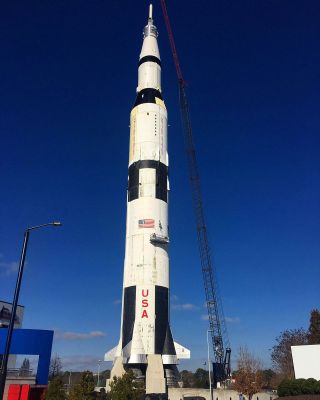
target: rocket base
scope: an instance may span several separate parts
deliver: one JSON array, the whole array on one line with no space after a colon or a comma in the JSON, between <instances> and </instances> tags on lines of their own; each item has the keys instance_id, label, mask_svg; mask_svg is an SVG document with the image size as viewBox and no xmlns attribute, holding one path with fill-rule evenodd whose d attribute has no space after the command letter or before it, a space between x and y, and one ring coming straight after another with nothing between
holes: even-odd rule
<instances>
[{"instance_id":1,"label":"rocket base","mask_svg":"<svg viewBox=\"0 0 320 400\"><path fill-rule=\"evenodd\" d=\"M165 377L164 368L161 355L157 354L149 354L148 357L148 364L146 372L146 394L161 394L166 393L166 381Z\"/></svg>"},{"instance_id":2,"label":"rocket base","mask_svg":"<svg viewBox=\"0 0 320 400\"><path fill-rule=\"evenodd\" d=\"M145 381L146 395L145 400L168 400L168 388L173 387L179 387L178 380L179 382L179 373L176 365L164 365L160 354L149 354L147 357L148 364L123 364L123 361L122 357L116 357L114 363L110 376L106 383L106 387L107 393L110 389L110 384L114 377L122 377L127 370L132 370L137 380Z\"/></svg>"}]
</instances>

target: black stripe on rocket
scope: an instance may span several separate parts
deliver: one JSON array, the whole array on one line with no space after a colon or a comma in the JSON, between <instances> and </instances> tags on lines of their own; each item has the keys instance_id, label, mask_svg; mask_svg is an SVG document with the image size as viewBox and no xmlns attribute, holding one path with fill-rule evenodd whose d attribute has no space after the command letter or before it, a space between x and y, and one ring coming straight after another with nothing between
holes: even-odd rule
<instances>
[{"instance_id":1,"label":"black stripe on rocket","mask_svg":"<svg viewBox=\"0 0 320 400\"><path fill-rule=\"evenodd\" d=\"M122 332L122 348L124 348L127 344L131 342L133 334L134 325L135 319L136 297L136 286L131 286L124 289L123 319Z\"/></svg>"},{"instance_id":2,"label":"black stripe on rocket","mask_svg":"<svg viewBox=\"0 0 320 400\"><path fill-rule=\"evenodd\" d=\"M152 88L145 88L138 92L137 95L133 108L141 104L147 103L151 103L156 104L156 98L163 100L161 93L159 90Z\"/></svg>"},{"instance_id":3,"label":"black stripe on rocket","mask_svg":"<svg viewBox=\"0 0 320 400\"><path fill-rule=\"evenodd\" d=\"M147 62L153 62L157 63L161 68L161 63L160 59L154 56L150 55L149 55L147 56L146 56L140 59L138 66L139 64L139 66L144 63Z\"/></svg>"},{"instance_id":4,"label":"black stripe on rocket","mask_svg":"<svg viewBox=\"0 0 320 400\"><path fill-rule=\"evenodd\" d=\"M151 168L156 169L156 189L155 191L156 195L155 197L166 202L168 201L168 190L167 186L168 168L165 164L155 160L142 160L132 163L129 168L128 191L128 202L132 201L139 198L139 173L140 169L147 168Z\"/></svg>"},{"instance_id":5,"label":"black stripe on rocket","mask_svg":"<svg viewBox=\"0 0 320 400\"><path fill-rule=\"evenodd\" d=\"M176 353L169 323L169 292L168 288L160 286L155 286L155 311L156 315L155 322L155 354L177 355Z\"/></svg>"},{"instance_id":6,"label":"black stripe on rocket","mask_svg":"<svg viewBox=\"0 0 320 400\"><path fill-rule=\"evenodd\" d=\"M155 312L156 316L155 321L155 354L176 355L176 353L169 323L169 290L165 287L155 285ZM123 321L122 332L122 349L132 341L135 320L136 304L136 286L132 286L124 289Z\"/></svg>"}]
</instances>

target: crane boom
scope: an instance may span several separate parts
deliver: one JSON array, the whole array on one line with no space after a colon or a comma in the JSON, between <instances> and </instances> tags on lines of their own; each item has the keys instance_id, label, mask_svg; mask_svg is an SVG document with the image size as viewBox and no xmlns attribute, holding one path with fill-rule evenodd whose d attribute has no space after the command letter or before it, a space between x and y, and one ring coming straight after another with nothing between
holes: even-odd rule
<instances>
[{"instance_id":1,"label":"crane boom","mask_svg":"<svg viewBox=\"0 0 320 400\"><path fill-rule=\"evenodd\" d=\"M178 78L179 83L183 83L185 86L185 81L184 81L177 52L176 49L173 33L171 26L170 20L167 9L165 0L161 0L161 5L165 23L167 31L171 49Z\"/></svg>"},{"instance_id":2,"label":"crane boom","mask_svg":"<svg viewBox=\"0 0 320 400\"><path fill-rule=\"evenodd\" d=\"M218 292L218 287L214 272L205 219L199 173L194 143L193 134L185 81L183 77L174 39L170 21L165 0L160 0L170 44L179 84L179 91L180 107L184 131L190 181L191 185L192 197L196 221L199 252L203 277L210 330L216 365L216 375L220 375L218 380L223 380L230 375L230 356L231 354L222 306ZM224 369L221 374L221 367Z\"/></svg>"}]
</instances>

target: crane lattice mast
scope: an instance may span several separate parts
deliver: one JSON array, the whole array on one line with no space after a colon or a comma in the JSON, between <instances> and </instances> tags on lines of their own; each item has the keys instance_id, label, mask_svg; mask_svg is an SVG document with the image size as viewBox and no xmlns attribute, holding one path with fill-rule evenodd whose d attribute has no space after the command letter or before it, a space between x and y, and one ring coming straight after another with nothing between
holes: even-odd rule
<instances>
[{"instance_id":1,"label":"crane lattice mast","mask_svg":"<svg viewBox=\"0 0 320 400\"><path fill-rule=\"evenodd\" d=\"M175 66L179 85L179 91L180 107L184 131L190 181L191 185L192 197L196 221L199 252L204 283L207 308L208 310L209 324L215 360L216 364L223 366L224 374L224 379L230 375L230 359L231 351L228 338L222 306L218 292L218 288L217 281L215 276L206 226L200 181L192 128L189 106L186 90L186 83L183 76L175 44L174 38L168 13L165 0L160 0Z\"/></svg>"}]
</instances>

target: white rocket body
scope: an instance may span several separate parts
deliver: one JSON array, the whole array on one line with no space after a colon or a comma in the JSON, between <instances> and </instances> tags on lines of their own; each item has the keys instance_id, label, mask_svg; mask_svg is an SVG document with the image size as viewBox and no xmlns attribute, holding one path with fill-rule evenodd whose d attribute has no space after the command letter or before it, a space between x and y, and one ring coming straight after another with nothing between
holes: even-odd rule
<instances>
[{"instance_id":1,"label":"white rocket body","mask_svg":"<svg viewBox=\"0 0 320 400\"><path fill-rule=\"evenodd\" d=\"M130 137L126 240L123 287L121 330L119 345L104 356L106 361L121 359L123 366L148 364L149 355L160 355L163 366L178 364L178 358L190 358L190 351L177 344L173 340L169 323L169 265L168 200L169 183L168 178L167 125L167 111L161 93L161 65L157 39L157 30L153 23L151 6L148 23L144 30L144 39L139 61L137 97L130 115Z\"/></svg>"}]
</instances>

